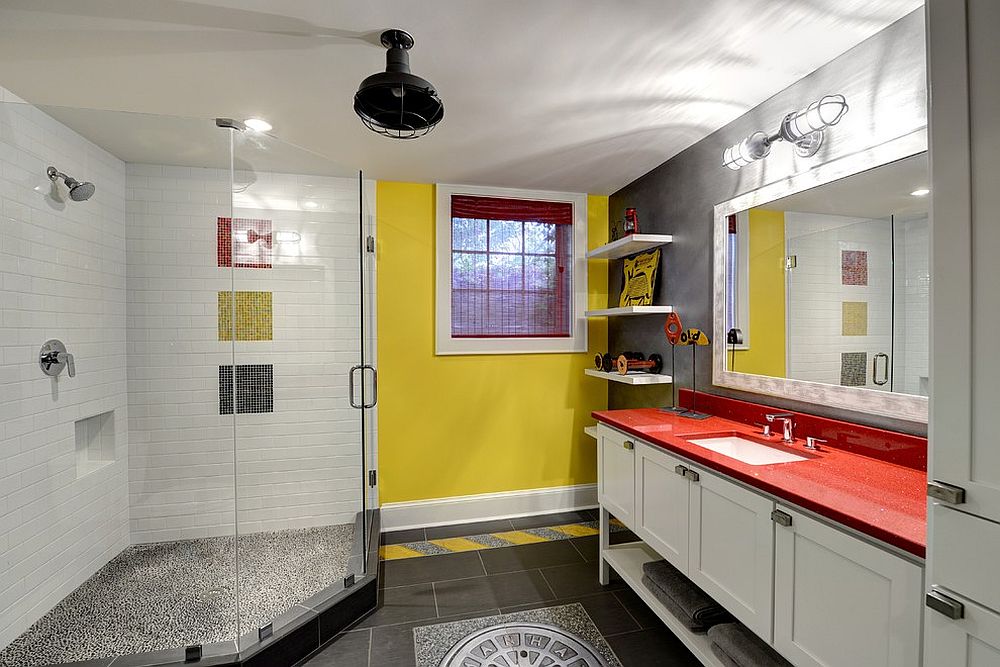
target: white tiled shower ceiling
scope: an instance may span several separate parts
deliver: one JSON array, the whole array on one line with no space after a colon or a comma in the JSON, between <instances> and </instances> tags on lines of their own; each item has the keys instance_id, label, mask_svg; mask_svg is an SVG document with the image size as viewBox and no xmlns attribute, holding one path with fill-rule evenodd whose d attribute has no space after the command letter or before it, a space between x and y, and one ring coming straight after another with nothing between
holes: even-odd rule
<instances>
[{"instance_id":1,"label":"white tiled shower ceiling","mask_svg":"<svg viewBox=\"0 0 1000 667\"><path fill-rule=\"evenodd\" d=\"M126 362L125 357L125 164L0 87L0 647L4 646L128 545ZM114 412L113 458L105 464L78 465L74 422L109 412ZM50 378L41 372L38 362L39 347L49 338L60 338L75 356L77 377ZM50 184L45 172L50 165L98 187L89 202L60 202L50 196Z\"/></svg>"},{"instance_id":2,"label":"white tiled shower ceiling","mask_svg":"<svg viewBox=\"0 0 1000 667\"><path fill-rule=\"evenodd\" d=\"M347 371L359 358L359 204L357 179L237 172L234 219L270 220L272 268L221 268L217 261L216 219L230 216L228 170L132 164L128 165L128 299L129 485L131 535L134 543L232 534L235 493L241 533L352 522L361 505L361 456L359 411L348 407ZM243 366L254 366L257 378L272 372L273 407L260 402L253 412L241 413L237 394L235 489L233 414L220 414L219 369L233 364L233 342L220 340L218 321L219 291L271 292L273 323L271 340L237 340L234 347L238 379ZM254 238L268 235L263 227L254 227Z\"/></svg>"}]
</instances>

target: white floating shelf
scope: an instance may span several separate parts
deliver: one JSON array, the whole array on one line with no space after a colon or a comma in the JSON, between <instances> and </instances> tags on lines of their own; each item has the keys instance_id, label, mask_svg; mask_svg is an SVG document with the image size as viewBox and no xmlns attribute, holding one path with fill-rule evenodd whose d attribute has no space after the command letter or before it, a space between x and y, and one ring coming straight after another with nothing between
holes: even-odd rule
<instances>
[{"instance_id":1,"label":"white floating shelf","mask_svg":"<svg viewBox=\"0 0 1000 667\"><path fill-rule=\"evenodd\" d=\"M642 567L645 562L661 560L660 556L652 549L641 541L626 544L614 545L601 552L601 556L621 577L629 586L637 596L641 598L664 624L678 637L703 665L710 667L724 667L724 663L711 651L710 641L705 634L697 634L693 632L664 606L642 583L643 572Z\"/></svg>"},{"instance_id":2,"label":"white floating shelf","mask_svg":"<svg viewBox=\"0 0 1000 667\"><path fill-rule=\"evenodd\" d=\"M584 315L588 318L596 317L617 316L659 314L666 314L673 311L673 307L669 305L650 305L648 306L631 306L592 310L585 311Z\"/></svg>"},{"instance_id":3,"label":"white floating shelf","mask_svg":"<svg viewBox=\"0 0 1000 667\"><path fill-rule=\"evenodd\" d=\"M672 382L672 376L668 375L639 372L630 373L623 375L616 372L608 372L600 371L594 368L587 368L584 373L589 376L626 384L637 385L668 384Z\"/></svg>"},{"instance_id":4,"label":"white floating shelf","mask_svg":"<svg viewBox=\"0 0 1000 667\"><path fill-rule=\"evenodd\" d=\"M589 436L595 439L598 439L597 425L588 426L583 429L584 433Z\"/></svg>"},{"instance_id":5,"label":"white floating shelf","mask_svg":"<svg viewBox=\"0 0 1000 667\"><path fill-rule=\"evenodd\" d=\"M589 251L586 256L589 259L617 259L672 242L672 235L636 233L622 238Z\"/></svg>"}]
</instances>

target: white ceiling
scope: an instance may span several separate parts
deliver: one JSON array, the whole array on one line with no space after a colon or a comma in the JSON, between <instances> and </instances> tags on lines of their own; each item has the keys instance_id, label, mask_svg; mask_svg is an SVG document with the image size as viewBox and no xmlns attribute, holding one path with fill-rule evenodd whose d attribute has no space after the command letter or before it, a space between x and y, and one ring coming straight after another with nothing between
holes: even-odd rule
<instances>
[{"instance_id":1,"label":"white ceiling","mask_svg":"<svg viewBox=\"0 0 1000 667\"><path fill-rule=\"evenodd\" d=\"M611 193L920 5L922 0L453 0L73 0L0 0L0 84L33 103L206 118L260 116L272 121L276 135L382 179L476 184ZM418 141L396 142L368 132L352 113L352 96L362 78L384 68L384 51L377 43L380 30L398 26L414 34L413 71L435 83L446 105L445 119L435 131ZM110 118L101 133L115 136L119 152L141 141ZM164 150L175 150L177 142L164 142Z\"/></svg>"}]
</instances>

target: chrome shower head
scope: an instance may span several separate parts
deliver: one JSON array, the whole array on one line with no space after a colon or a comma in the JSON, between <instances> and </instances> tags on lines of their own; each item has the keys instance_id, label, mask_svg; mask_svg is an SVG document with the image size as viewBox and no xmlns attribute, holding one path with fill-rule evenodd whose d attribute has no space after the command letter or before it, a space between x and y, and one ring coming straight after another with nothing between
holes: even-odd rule
<instances>
[{"instance_id":1,"label":"chrome shower head","mask_svg":"<svg viewBox=\"0 0 1000 667\"><path fill-rule=\"evenodd\" d=\"M48 177L54 182L61 177L69 191L70 198L74 201L85 201L92 197L96 192L96 188L91 182L81 182L72 177L60 172L54 167L50 166L47 170Z\"/></svg>"}]
</instances>

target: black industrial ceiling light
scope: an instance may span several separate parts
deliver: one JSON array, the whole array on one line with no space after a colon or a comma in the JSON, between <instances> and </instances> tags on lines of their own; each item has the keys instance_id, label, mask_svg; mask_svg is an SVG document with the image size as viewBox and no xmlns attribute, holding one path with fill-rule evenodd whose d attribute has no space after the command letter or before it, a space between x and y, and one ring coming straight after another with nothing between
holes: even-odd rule
<instances>
[{"instance_id":1,"label":"black industrial ceiling light","mask_svg":"<svg viewBox=\"0 0 1000 667\"><path fill-rule=\"evenodd\" d=\"M354 98L354 110L368 128L375 132L395 139L412 139L428 134L444 117L444 106L433 85L426 80L410 72L408 50L415 44L412 36L403 30L393 29L382 32L381 43L386 49L386 71L372 75L363 80Z\"/></svg>"}]
</instances>

